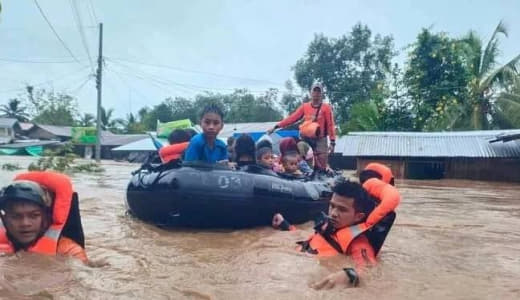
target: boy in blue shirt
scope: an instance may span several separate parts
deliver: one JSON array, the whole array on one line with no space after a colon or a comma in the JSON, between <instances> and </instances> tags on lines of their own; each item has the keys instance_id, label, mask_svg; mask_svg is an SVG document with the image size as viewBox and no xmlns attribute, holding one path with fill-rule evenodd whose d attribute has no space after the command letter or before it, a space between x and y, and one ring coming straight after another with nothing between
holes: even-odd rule
<instances>
[{"instance_id":1,"label":"boy in blue shirt","mask_svg":"<svg viewBox=\"0 0 520 300\"><path fill-rule=\"evenodd\" d=\"M200 125L203 132L196 135L191 139L188 147L185 152L184 161L201 161L209 163L216 163L220 161L224 161L228 159L227 148L226 144L217 138L218 133L223 129L223 113L221 109L213 103L204 108L201 114L201 118Z\"/></svg>"}]
</instances>

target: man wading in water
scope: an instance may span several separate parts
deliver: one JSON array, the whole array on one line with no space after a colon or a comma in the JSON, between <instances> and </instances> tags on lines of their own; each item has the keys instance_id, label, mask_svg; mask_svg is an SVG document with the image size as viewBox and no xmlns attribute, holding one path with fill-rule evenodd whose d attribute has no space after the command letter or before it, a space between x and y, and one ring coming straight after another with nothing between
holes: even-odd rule
<instances>
[{"instance_id":1,"label":"man wading in water","mask_svg":"<svg viewBox=\"0 0 520 300\"><path fill-rule=\"evenodd\" d=\"M323 88L321 84L314 84L311 88L311 101L303 104L289 116L281 121L274 127L268 130L266 134L272 134L276 129L290 126L303 118L303 122L299 125L300 137L312 147L315 157L315 169L322 171L326 171L328 167L328 154L334 152L335 142L335 125L331 106L327 103L323 103ZM328 146L327 137L330 139L330 146Z\"/></svg>"},{"instance_id":2,"label":"man wading in water","mask_svg":"<svg viewBox=\"0 0 520 300\"><path fill-rule=\"evenodd\" d=\"M0 191L0 214L2 222L0 228L0 253L10 254L22 251L48 255L60 255L74 257L87 264L87 258L84 248L83 231L77 232L69 237L64 235L65 231L65 226L68 222L74 197L72 186L69 178L62 174L50 172L30 172L18 175L13 182ZM75 223L80 227L81 222ZM78 213L75 217L80 218Z\"/></svg>"}]
</instances>

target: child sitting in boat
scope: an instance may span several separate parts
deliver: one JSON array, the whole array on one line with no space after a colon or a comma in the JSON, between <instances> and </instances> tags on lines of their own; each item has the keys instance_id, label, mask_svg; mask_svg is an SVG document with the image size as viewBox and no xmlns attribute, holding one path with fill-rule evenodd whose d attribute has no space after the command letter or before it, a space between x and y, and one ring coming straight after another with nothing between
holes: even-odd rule
<instances>
[{"instance_id":1,"label":"child sitting in boat","mask_svg":"<svg viewBox=\"0 0 520 300\"><path fill-rule=\"evenodd\" d=\"M273 157L272 144L267 140L262 140L257 144L256 157L256 164L264 168L271 170L273 169Z\"/></svg>"},{"instance_id":2,"label":"child sitting in boat","mask_svg":"<svg viewBox=\"0 0 520 300\"><path fill-rule=\"evenodd\" d=\"M185 153L184 161L202 161L208 163L215 163L223 161L227 161L228 158L227 147L225 143L217 138L218 133L223 129L223 112L216 104L210 104L203 109L200 118L201 119L200 124L203 132L195 135L191 139Z\"/></svg>"},{"instance_id":3,"label":"child sitting in boat","mask_svg":"<svg viewBox=\"0 0 520 300\"><path fill-rule=\"evenodd\" d=\"M299 155L296 151L291 151L282 156L282 165L284 170L283 174L288 175L299 178L301 178L305 175L303 173L299 168Z\"/></svg>"},{"instance_id":4,"label":"child sitting in boat","mask_svg":"<svg viewBox=\"0 0 520 300\"><path fill-rule=\"evenodd\" d=\"M181 159L184 152L188 146L189 142L192 137L191 131L183 129L176 129L171 132L168 139L170 145L163 147L159 149L159 155L161 159L162 163L167 163L171 161Z\"/></svg>"},{"instance_id":5,"label":"child sitting in boat","mask_svg":"<svg viewBox=\"0 0 520 300\"><path fill-rule=\"evenodd\" d=\"M301 173L306 176L312 175L313 171L309 166L305 160L301 157L299 153L296 139L290 137L286 137L288 138L283 138L280 142L280 149L281 157L280 159L281 165L275 163L274 170L279 173L285 173L283 161L285 156L290 153L296 155L298 168Z\"/></svg>"},{"instance_id":6,"label":"child sitting in boat","mask_svg":"<svg viewBox=\"0 0 520 300\"><path fill-rule=\"evenodd\" d=\"M234 150L236 157L236 163L238 167L255 164L255 145L254 141L251 136L244 134L240 135L235 142Z\"/></svg>"}]
</instances>

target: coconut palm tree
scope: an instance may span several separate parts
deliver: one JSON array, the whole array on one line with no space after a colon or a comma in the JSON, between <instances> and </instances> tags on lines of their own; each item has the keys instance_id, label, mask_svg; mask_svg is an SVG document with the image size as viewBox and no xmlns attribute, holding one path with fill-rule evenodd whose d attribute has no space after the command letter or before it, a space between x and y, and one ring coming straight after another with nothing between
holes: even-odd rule
<instances>
[{"instance_id":1,"label":"coconut palm tree","mask_svg":"<svg viewBox=\"0 0 520 300\"><path fill-rule=\"evenodd\" d=\"M520 128L520 75L515 78L514 83L505 91L500 94L496 102L497 103L495 108L493 121L495 126L501 128Z\"/></svg>"},{"instance_id":2,"label":"coconut palm tree","mask_svg":"<svg viewBox=\"0 0 520 300\"><path fill-rule=\"evenodd\" d=\"M88 113L85 113L78 121L80 126L87 127L91 127L95 125L95 118L92 114Z\"/></svg>"},{"instance_id":3,"label":"coconut palm tree","mask_svg":"<svg viewBox=\"0 0 520 300\"><path fill-rule=\"evenodd\" d=\"M28 120L29 118L26 107L20 105L21 101L15 98L16 99L10 99L7 104L1 105L0 108L0 112L2 112L4 117L13 118L17 119L19 121L24 122Z\"/></svg>"},{"instance_id":4,"label":"coconut palm tree","mask_svg":"<svg viewBox=\"0 0 520 300\"><path fill-rule=\"evenodd\" d=\"M101 107L101 128L104 130L108 130L112 132L119 132L122 121L121 119L114 119L112 115L113 115L114 109L111 108L107 110L103 107Z\"/></svg>"},{"instance_id":5,"label":"coconut palm tree","mask_svg":"<svg viewBox=\"0 0 520 300\"><path fill-rule=\"evenodd\" d=\"M464 111L466 115L462 116L466 121L468 127L474 129L488 129L492 123L494 109L494 105L499 103L500 98L497 98L501 91L510 84L518 73L520 54L516 56L504 65L498 66L499 46L499 35L508 36L508 31L502 20L497 26L485 47L481 38L473 31L469 32L462 40L467 46L468 63L473 76L469 87L471 96L468 102L463 104L465 107Z\"/></svg>"}]
</instances>

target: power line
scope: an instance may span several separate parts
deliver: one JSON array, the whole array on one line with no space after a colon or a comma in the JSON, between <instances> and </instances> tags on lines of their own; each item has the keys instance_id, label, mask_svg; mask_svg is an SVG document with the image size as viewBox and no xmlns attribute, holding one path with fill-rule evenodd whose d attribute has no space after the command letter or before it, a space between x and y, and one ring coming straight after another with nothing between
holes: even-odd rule
<instances>
[{"instance_id":1,"label":"power line","mask_svg":"<svg viewBox=\"0 0 520 300\"><path fill-rule=\"evenodd\" d=\"M93 61L90 53L87 41L85 35L85 33L82 27L82 21L80 13L77 4L75 0L69 0L69 3L73 12L73 16L74 22L75 22L78 29L83 46L86 51L90 65L92 73L94 73Z\"/></svg>"},{"instance_id":2,"label":"power line","mask_svg":"<svg viewBox=\"0 0 520 300\"><path fill-rule=\"evenodd\" d=\"M145 76L141 78L143 79L152 80L160 83L164 85L174 85L179 87L188 89L192 91L199 92L209 91L224 92L233 92L237 90L236 88L220 88L204 86L182 83L177 82L167 79L161 78L155 75L152 75L143 71L127 65L120 62L114 61L112 58L112 62L129 70L133 73L139 73ZM265 93L265 91L258 91L248 90L248 92L253 93ZM130 74L131 76L135 76L134 74Z\"/></svg>"},{"instance_id":3,"label":"power line","mask_svg":"<svg viewBox=\"0 0 520 300\"><path fill-rule=\"evenodd\" d=\"M98 24L99 23L98 20L95 10L95 8L92 2L92 0L90 0L88 1L90 5L90 10L88 11L91 11L94 18L95 22L94 24Z\"/></svg>"},{"instance_id":4,"label":"power line","mask_svg":"<svg viewBox=\"0 0 520 300\"><path fill-rule=\"evenodd\" d=\"M132 60L120 58L109 58L112 60L116 60L129 63L144 65L153 67L169 69L182 72L200 74L208 75L216 77L226 78L245 81L252 81L262 83L266 83L275 85L279 86L283 86L283 84L278 83L266 80L250 78L221 74L217 73L200 71L196 70L191 70L172 66L143 62Z\"/></svg>"},{"instance_id":5,"label":"power line","mask_svg":"<svg viewBox=\"0 0 520 300\"><path fill-rule=\"evenodd\" d=\"M45 64L50 63L55 64L64 63L76 63L79 61L71 60L50 60L30 59L27 60L23 59L16 59L4 58L0 58L0 62L1 61L12 63L19 63L38 64ZM85 61L83 60L78 60L81 61Z\"/></svg>"},{"instance_id":6,"label":"power line","mask_svg":"<svg viewBox=\"0 0 520 300\"><path fill-rule=\"evenodd\" d=\"M48 83L52 83L56 81L59 81L66 78L74 76L88 68L88 66L83 66L82 68L75 71L71 73L62 74L62 75L55 78L34 84L24 84L26 85L35 86L33 87L40 86L41 86ZM21 88L17 88L1 91L0 92L1 93L8 93L18 91L25 90L25 87Z\"/></svg>"},{"instance_id":7,"label":"power line","mask_svg":"<svg viewBox=\"0 0 520 300\"><path fill-rule=\"evenodd\" d=\"M120 73L111 68L107 68L107 70L116 75L121 82L130 90L133 91L146 100L148 104L151 103L149 98L142 93L138 90L133 87L124 79Z\"/></svg>"},{"instance_id":8,"label":"power line","mask_svg":"<svg viewBox=\"0 0 520 300\"><path fill-rule=\"evenodd\" d=\"M67 50L70 55L76 62L80 63L80 62L74 55L70 49L66 44L61 38L54 28L52 24L50 22L42 9L39 4L37 0L34 0L34 2L40 12L40 13L47 23L64 48Z\"/></svg>"}]
</instances>

